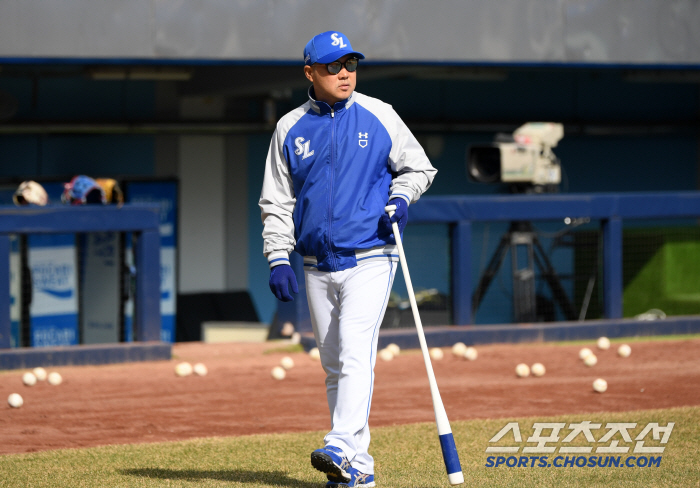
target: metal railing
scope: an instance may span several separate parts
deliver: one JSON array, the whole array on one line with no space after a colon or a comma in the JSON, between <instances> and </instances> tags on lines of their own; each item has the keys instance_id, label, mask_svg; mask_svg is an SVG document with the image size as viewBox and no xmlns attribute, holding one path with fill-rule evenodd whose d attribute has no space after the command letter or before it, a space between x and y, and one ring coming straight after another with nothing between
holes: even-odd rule
<instances>
[{"instance_id":1,"label":"metal railing","mask_svg":"<svg viewBox=\"0 0 700 488\"><path fill-rule=\"evenodd\" d=\"M623 220L640 219L700 218L700 192L667 192L663 193L568 194L424 197L410 208L410 218L412 223L445 223L450 225L452 261L451 277L452 293L452 316L454 325L465 325L473 323L474 292L472 282L472 222L526 222L536 220L590 219L600 221L602 238L603 292L603 313L606 319L618 319L623 317Z\"/></svg>"},{"instance_id":2,"label":"metal railing","mask_svg":"<svg viewBox=\"0 0 700 488\"><path fill-rule=\"evenodd\" d=\"M159 341L161 324L160 315L160 256L159 207L155 205L144 205L102 206L66 206L22 207L0 206L0 349L10 348L11 335L10 304L10 236L14 234L56 234L102 232L131 232L136 234L135 255L136 263L135 304L135 340L140 341Z\"/></svg>"}]
</instances>

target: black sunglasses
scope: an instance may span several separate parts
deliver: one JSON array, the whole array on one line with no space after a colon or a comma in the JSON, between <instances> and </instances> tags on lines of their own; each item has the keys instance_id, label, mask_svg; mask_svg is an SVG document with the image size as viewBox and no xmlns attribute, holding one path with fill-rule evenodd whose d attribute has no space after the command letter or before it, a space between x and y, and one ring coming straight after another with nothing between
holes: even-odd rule
<instances>
[{"instance_id":1,"label":"black sunglasses","mask_svg":"<svg viewBox=\"0 0 700 488\"><path fill-rule=\"evenodd\" d=\"M326 64L327 69L329 73L334 75L339 73L343 67L349 72L353 72L357 70L359 59L357 58L350 58L344 62L336 61Z\"/></svg>"}]
</instances>

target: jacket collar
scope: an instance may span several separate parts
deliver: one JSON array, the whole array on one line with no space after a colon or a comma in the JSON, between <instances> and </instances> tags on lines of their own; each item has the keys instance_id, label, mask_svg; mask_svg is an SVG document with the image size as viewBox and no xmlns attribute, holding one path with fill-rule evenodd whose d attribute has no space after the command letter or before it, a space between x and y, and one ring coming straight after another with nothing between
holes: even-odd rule
<instances>
[{"instance_id":1,"label":"jacket collar","mask_svg":"<svg viewBox=\"0 0 700 488\"><path fill-rule=\"evenodd\" d=\"M355 91L346 99L335 103L333 107L326 103L315 99L315 94L312 86L310 86L308 90L309 104L310 102L311 107L316 113L324 115L330 113L332 108L337 113L350 108L354 102L356 93Z\"/></svg>"}]
</instances>

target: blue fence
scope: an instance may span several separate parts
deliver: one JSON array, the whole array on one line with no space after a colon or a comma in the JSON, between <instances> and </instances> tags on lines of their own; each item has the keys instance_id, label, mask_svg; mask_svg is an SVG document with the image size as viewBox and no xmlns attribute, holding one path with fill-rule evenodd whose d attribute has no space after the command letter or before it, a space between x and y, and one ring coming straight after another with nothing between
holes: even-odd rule
<instances>
[{"instance_id":1,"label":"blue fence","mask_svg":"<svg viewBox=\"0 0 700 488\"><path fill-rule=\"evenodd\" d=\"M666 193L513 195L494 196L463 196L425 197L411 207L410 218L412 223L441 223L450 225L452 244L452 316L454 325L472 324L472 222L516 222L540 220L587 219L600 220L602 237L604 316L608 319L622 319L623 272L622 267L622 233L624 220L639 219L700 218L700 192L672 192Z\"/></svg>"},{"instance_id":2,"label":"blue fence","mask_svg":"<svg viewBox=\"0 0 700 488\"><path fill-rule=\"evenodd\" d=\"M120 207L114 206L73 206L19 207L0 206L0 297L5 297L0 300L0 350L11 347L10 292L10 235L15 234L58 234L104 232L132 232L138 236L135 250L136 254L136 281L135 340L140 341L160 341L161 318L160 313L160 258L159 207L155 205L125 205Z\"/></svg>"}]
</instances>

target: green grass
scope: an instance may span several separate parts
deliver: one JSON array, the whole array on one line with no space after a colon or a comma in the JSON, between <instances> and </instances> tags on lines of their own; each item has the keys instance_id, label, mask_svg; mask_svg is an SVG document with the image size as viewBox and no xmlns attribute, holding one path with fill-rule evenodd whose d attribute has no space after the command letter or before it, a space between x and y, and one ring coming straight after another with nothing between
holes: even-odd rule
<instances>
[{"instance_id":1,"label":"green grass","mask_svg":"<svg viewBox=\"0 0 700 488\"><path fill-rule=\"evenodd\" d=\"M293 344L289 345L285 345L271 348L264 351L263 354L282 353L299 353L304 352L303 345L299 344Z\"/></svg>"},{"instance_id":2,"label":"green grass","mask_svg":"<svg viewBox=\"0 0 700 488\"><path fill-rule=\"evenodd\" d=\"M621 413L583 414L543 418L481 420L453 422L452 426L466 480L469 487L619 487L700 486L700 406L670 409ZM309 453L320 445L324 432L200 439L178 442L50 451L30 454L0 456L0 487L121 487L288 487L307 488L324 486L325 478L309 465ZM638 422L634 435L651 420L666 425L670 420L676 423L659 467L645 468L528 468L485 468L489 441L508 421L519 421L525 446L535 421L575 423L586 420L602 422ZM378 487L397 488L427 488L448 486L434 424L427 423L373 429L372 453L375 457ZM607 430L593 431L598 440Z\"/></svg>"}]
</instances>

